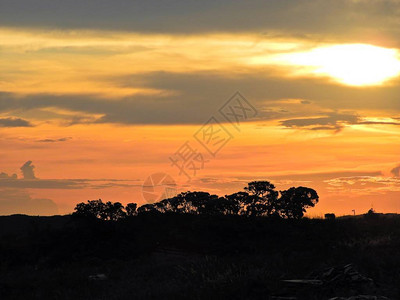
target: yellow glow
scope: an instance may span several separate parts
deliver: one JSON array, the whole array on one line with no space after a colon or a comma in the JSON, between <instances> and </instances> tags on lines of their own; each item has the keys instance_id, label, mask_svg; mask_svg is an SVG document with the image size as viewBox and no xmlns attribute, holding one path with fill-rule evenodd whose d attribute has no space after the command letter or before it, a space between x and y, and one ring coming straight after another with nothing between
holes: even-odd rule
<instances>
[{"instance_id":1,"label":"yellow glow","mask_svg":"<svg viewBox=\"0 0 400 300\"><path fill-rule=\"evenodd\" d=\"M0 28L0 38L2 45L0 60L0 91L23 94L38 93L65 94L94 94L111 98L117 98L137 94L172 94L174 90L155 89L133 79L128 83L123 81L123 76L140 75L144 73L157 72L183 73L212 71L231 75L241 72L246 72L251 68L258 68L259 66L248 66L246 62L261 53L285 53L297 48L305 42L294 40L261 38L256 35L203 34L189 36L171 35L139 34L126 32L94 31L79 30L73 31L54 31L4 28Z\"/></svg>"},{"instance_id":2,"label":"yellow glow","mask_svg":"<svg viewBox=\"0 0 400 300\"><path fill-rule=\"evenodd\" d=\"M342 45L328 46L314 49L310 51L306 52L284 55L283 58L292 64L309 67L312 73L320 75L327 75L344 84L356 86L379 85L392 78L400 75L400 62L397 50L385 48L364 44L346 44Z\"/></svg>"}]
</instances>

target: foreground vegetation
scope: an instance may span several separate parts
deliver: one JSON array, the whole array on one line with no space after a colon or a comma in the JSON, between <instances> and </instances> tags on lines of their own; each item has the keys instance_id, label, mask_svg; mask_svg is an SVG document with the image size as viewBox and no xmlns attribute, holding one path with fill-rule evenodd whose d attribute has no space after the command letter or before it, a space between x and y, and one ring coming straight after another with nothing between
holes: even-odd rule
<instances>
[{"instance_id":1,"label":"foreground vegetation","mask_svg":"<svg viewBox=\"0 0 400 300\"><path fill-rule=\"evenodd\" d=\"M376 214L332 220L267 218L255 216L164 213L148 212L118 220L113 222L90 218L78 218L71 216L46 217L10 216L0 218L0 299L270 299L293 296L299 299L329 299L333 297L363 294L382 295L392 299L400 299L400 217ZM355 283L343 283L327 288L323 286L302 286L294 288L286 285L283 280L292 279L317 278L320 273L333 266L343 266L350 263L363 275L372 279L374 284L367 289Z\"/></svg>"}]
</instances>

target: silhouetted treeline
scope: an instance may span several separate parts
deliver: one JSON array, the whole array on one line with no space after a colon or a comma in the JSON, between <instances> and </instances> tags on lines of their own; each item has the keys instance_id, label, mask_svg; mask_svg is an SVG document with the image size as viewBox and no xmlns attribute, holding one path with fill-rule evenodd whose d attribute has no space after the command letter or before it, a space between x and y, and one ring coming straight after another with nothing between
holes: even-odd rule
<instances>
[{"instance_id":1,"label":"silhouetted treeline","mask_svg":"<svg viewBox=\"0 0 400 300\"><path fill-rule=\"evenodd\" d=\"M205 192L183 192L174 197L162 200L152 204L146 204L137 208L137 203L128 203L125 208L120 202L113 203L109 202L103 203L101 199L97 200L90 200L86 203L79 203L75 208L74 216L81 216L89 218L94 218L111 221L115 221L119 219L145 213L180 213L200 215L231 215L254 216L260 216L293 219L299 219L303 217L307 208L315 206L319 198L317 193L314 189L306 187L292 187L286 190L280 191L276 191L274 185L267 181L252 181L241 191L222 197Z\"/></svg>"}]
</instances>

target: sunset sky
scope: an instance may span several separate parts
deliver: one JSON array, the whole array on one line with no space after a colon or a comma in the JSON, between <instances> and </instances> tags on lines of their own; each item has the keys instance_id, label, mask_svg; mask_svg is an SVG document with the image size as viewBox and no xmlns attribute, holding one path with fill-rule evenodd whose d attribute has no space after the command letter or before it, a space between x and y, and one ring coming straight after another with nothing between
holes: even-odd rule
<instances>
[{"instance_id":1,"label":"sunset sky","mask_svg":"<svg viewBox=\"0 0 400 300\"><path fill-rule=\"evenodd\" d=\"M365 212L372 207L379 212L400 212L400 0L375 0L173 1L86 0L82 1L39 0L0 0L0 214L22 213L46 215L71 213L77 202L100 198L107 201L147 203L143 193L143 183L154 173L168 174L176 183L176 192L200 190L221 195L239 191L251 180L270 180L280 190L299 185L315 188L320 196L320 203L308 213L315 217L331 211L339 215ZM184 145L188 145L205 160L200 169L186 176L170 161ZM214 121L226 139L214 147L215 155L201 143L206 125ZM232 124L222 113L234 103L238 109L239 102L248 109Z\"/></svg>"}]
</instances>

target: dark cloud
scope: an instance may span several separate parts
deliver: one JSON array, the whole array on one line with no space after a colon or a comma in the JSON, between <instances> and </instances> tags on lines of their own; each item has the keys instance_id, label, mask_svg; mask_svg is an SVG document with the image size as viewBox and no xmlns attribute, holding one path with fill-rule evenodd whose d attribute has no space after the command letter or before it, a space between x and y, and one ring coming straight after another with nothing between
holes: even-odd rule
<instances>
[{"instance_id":1,"label":"dark cloud","mask_svg":"<svg viewBox=\"0 0 400 300\"><path fill-rule=\"evenodd\" d=\"M0 188L8 188L31 189L81 189L89 187L89 186L86 180L62 179L18 179L14 178L10 179L11 178L1 179L0 177Z\"/></svg>"},{"instance_id":2,"label":"dark cloud","mask_svg":"<svg viewBox=\"0 0 400 300\"><path fill-rule=\"evenodd\" d=\"M151 124L202 124L224 104L235 91L239 91L258 109L258 120L285 119L307 119L319 112L302 109L302 114L291 110L290 104L276 103L279 99L307 99L311 105L320 107L324 111L342 111L338 114L346 119L337 121L353 122L356 116L343 116L343 111L376 110L380 110L392 114L396 117L400 108L398 97L400 93L400 85L362 88L339 85L322 78L281 78L269 76L274 70L267 70L233 75L216 72L176 73L158 72L144 73L121 77L104 79L107 84L125 87L148 88L169 91L171 94L149 95L138 95L113 99L92 95L66 95L34 94L23 96L6 93L0 93L0 112L4 112L16 114L29 114L33 118L36 112L51 107L75 112L78 117L72 117L65 115L59 115L63 125L70 125L82 123ZM304 120L287 122L312 122L317 123L315 127L328 126L335 130L333 118L338 117L328 115L324 118L319 120Z\"/></svg>"},{"instance_id":3,"label":"dark cloud","mask_svg":"<svg viewBox=\"0 0 400 300\"><path fill-rule=\"evenodd\" d=\"M386 121L388 122L382 121L361 121L356 124L369 125L396 125L396 126L400 125L400 122L394 122Z\"/></svg>"},{"instance_id":4,"label":"dark cloud","mask_svg":"<svg viewBox=\"0 0 400 300\"><path fill-rule=\"evenodd\" d=\"M95 29L161 33L240 32L254 31L268 35L280 33L300 37L315 35L327 37L338 36L342 38L356 38L360 40L366 40L384 36L387 40L393 39L398 41L398 22L400 18L399 2L395 0L362 0L358 1L348 0L316 0L312 1L304 0L293 1L289 0L273 0L269 1L257 0L241 1L217 0L189 1L185 0L173 1L158 1L154 0L142 1L121 0L109 1L88 0L84 1L38 0L2 0L0 4L0 25L5 26L38 27L64 29Z\"/></svg>"},{"instance_id":5,"label":"dark cloud","mask_svg":"<svg viewBox=\"0 0 400 300\"><path fill-rule=\"evenodd\" d=\"M64 137L66 138L60 138L54 139L48 138L39 140L36 142L48 143L63 142L67 141L71 139L71 137Z\"/></svg>"},{"instance_id":6,"label":"dark cloud","mask_svg":"<svg viewBox=\"0 0 400 300\"><path fill-rule=\"evenodd\" d=\"M10 118L0 118L0 127L32 127L33 125L29 122L26 120L19 118L14 118L8 117Z\"/></svg>"},{"instance_id":7,"label":"dark cloud","mask_svg":"<svg viewBox=\"0 0 400 300\"><path fill-rule=\"evenodd\" d=\"M343 128L345 124L357 124L359 121L359 117L355 115L351 114L330 113L326 116L322 117L308 118L290 119L282 121L281 122L282 125L289 128L307 128L313 130L335 130L337 131Z\"/></svg>"},{"instance_id":8,"label":"dark cloud","mask_svg":"<svg viewBox=\"0 0 400 300\"><path fill-rule=\"evenodd\" d=\"M136 187L141 185L132 183L132 180L101 179L34 179L18 179L13 177L5 178L0 177L0 188L7 188L30 189L63 189L67 190L74 189L83 189L87 188L92 189L96 189L118 187Z\"/></svg>"},{"instance_id":9,"label":"dark cloud","mask_svg":"<svg viewBox=\"0 0 400 300\"><path fill-rule=\"evenodd\" d=\"M390 171L393 176L396 177L400 177L400 165L397 166Z\"/></svg>"},{"instance_id":10,"label":"dark cloud","mask_svg":"<svg viewBox=\"0 0 400 300\"><path fill-rule=\"evenodd\" d=\"M355 114L349 114L332 112L327 114L323 117L316 117L302 118L290 119L281 121L281 125L282 125L288 128L303 128L311 130L332 130L339 131L347 125L396 125L396 126L400 125L400 122L382 121L363 121L362 118Z\"/></svg>"}]
</instances>

